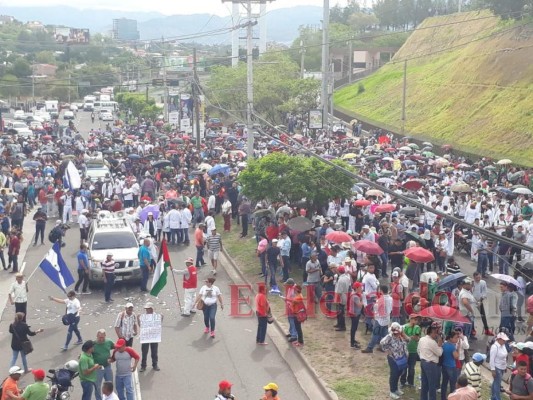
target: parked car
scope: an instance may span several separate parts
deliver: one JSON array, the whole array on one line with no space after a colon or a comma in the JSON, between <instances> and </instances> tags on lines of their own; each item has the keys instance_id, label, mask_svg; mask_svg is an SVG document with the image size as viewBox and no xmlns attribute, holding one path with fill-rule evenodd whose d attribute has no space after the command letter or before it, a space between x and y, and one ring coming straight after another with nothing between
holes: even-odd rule
<instances>
[{"instance_id":1,"label":"parked car","mask_svg":"<svg viewBox=\"0 0 533 400\"><path fill-rule=\"evenodd\" d=\"M73 111L65 111L63 117L64 120L71 120L75 119L75 116Z\"/></svg>"}]
</instances>

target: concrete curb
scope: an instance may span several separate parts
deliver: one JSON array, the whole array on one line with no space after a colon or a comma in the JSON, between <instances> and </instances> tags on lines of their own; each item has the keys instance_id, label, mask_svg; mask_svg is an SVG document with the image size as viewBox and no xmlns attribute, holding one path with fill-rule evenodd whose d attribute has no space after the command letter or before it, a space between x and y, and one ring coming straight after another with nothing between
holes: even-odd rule
<instances>
[{"instance_id":1,"label":"concrete curb","mask_svg":"<svg viewBox=\"0 0 533 400\"><path fill-rule=\"evenodd\" d=\"M303 354L298 350L287 347L287 342L285 336L285 330L275 317L273 325L276 327L276 331L268 330L267 333L277 350L287 363L293 374L294 374L302 389L310 399L316 398L318 393L320 393L320 397L326 400L338 400L338 396L317 373ZM228 274L234 282L236 277L251 287L254 294L253 285L249 282L233 260L223 247L222 252L225 259L224 266L232 267L232 271L226 270ZM303 365L303 369L298 368L293 361L299 362Z\"/></svg>"}]
</instances>

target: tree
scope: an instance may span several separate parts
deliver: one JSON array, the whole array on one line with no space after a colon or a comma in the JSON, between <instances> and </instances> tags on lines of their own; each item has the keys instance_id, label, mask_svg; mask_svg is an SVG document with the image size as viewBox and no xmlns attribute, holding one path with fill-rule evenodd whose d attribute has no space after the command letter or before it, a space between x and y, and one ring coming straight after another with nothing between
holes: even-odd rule
<instances>
[{"instance_id":1,"label":"tree","mask_svg":"<svg viewBox=\"0 0 533 400\"><path fill-rule=\"evenodd\" d=\"M10 74L5 74L0 80L0 93L5 97L14 97L20 95L19 85L19 81L16 75Z\"/></svg>"},{"instance_id":2,"label":"tree","mask_svg":"<svg viewBox=\"0 0 533 400\"><path fill-rule=\"evenodd\" d=\"M247 168L239 176L239 181L243 186L243 194L254 200L284 201L294 203L305 200L308 206L317 208L326 203L329 198L336 197L344 197L350 195L354 180L338 169L315 158L300 156L292 156L285 153L272 153L262 158L249 161ZM336 164L345 168L349 168L344 162L337 160Z\"/></svg>"},{"instance_id":3,"label":"tree","mask_svg":"<svg viewBox=\"0 0 533 400\"><path fill-rule=\"evenodd\" d=\"M49 64L55 64L56 60L55 59L54 53L50 51L41 51L35 54L35 61L36 63Z\"/></svg>"},{"instance_id":4,"label":"tree","mask_svg":"<svg viewBox=\"0 0 533 400\"><path fill-rule=\"evenodd\" d=\"M25 59L21 58L17 58L13 63L10 69L9 68L9 72L19 78L24 78L32 75L32 70L30 65Z\"/></svg>"},{"instance_id":5,"label":"tree","mask_svg":"<svg viewBox=\"0 0 533 400\"><path fill-rule=\"evenodd\" d=\"M517 19L523 18L521 12L527 8L530 12L533 8L533 0L485 0L486 6L490 8L495 14L500 16L504 19L508 19L512 18Z\"/></svg>"}]
</instances>

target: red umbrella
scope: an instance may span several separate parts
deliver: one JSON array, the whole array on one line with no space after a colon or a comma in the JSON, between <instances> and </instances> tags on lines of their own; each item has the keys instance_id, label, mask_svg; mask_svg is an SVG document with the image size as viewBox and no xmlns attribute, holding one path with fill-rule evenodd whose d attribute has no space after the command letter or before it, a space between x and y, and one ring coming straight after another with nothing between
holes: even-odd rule
<instances>
[{"instance_id":1,"label":"red umbrella","mask_svg":"<svg viewBox=\"0 0 533 400\"><path fill-rule=\"evenodd\" d=\"M380 213L385 212L385 213L394 211L395 209L396 211L396 206L392 204L380 204L382 205L378 205L375 209L375 212L379 212Z\"/></svg>"},{"instance_id":2,"label":"red umbrella","mask_svg":"<svg viewBox=\"0 0 533 400\"><path fill-rule=\"evenodd\" d=\"M43 138L41 139L46 140L52 140L52 136L48 135L45 135L41 137Z\"/></svg>"},{"instance_id":3,"label":"red umbrella","mask_svg":"<svg viewBox=\"0 0 533 400\"><path fill-rule=\"evenodd\" d=\"M460 323L471 323L471 321L461 314L459 310L448 306L440 305L434 305L424 309L420 311L419 316L426 317L448 321Z\"/></svg>"},{"instance_id":4,"label":"red umbrella","mask_svg":"<svg viewBox=\"0 0 533 400\"><path fill-rule=\"evenodd\" d=\"M386 148L385 151L388 152L394 152L397 150L394 148L388 147L390 148Z\"/></svg>"},{"instance_id":5,"label":"red umbrella","mask_svg":"<svg viewBox=\"0 0 533 400\"><path fill-rule=\"evenodd\" d=\"M409 259L415 262L424 263L434 261L434 256L432 252L421 247L413 247L404 251L404 255Z\"/></svg>"},{"instance_id":6,"label":"red umbrella","mask_svg":"<svg viewBox=\"0 0 533 400\"><path fill-rule=\"evenodd\" d=\"M186 135L183 135L182 138L184 140L190 140L191 139L190 136Z\"/></svg>"},{"instance_id":7,"label":"red umbrella","mask_svg":"<svg viewBox=\"0 0 533 400\"><path fill-rule=\"evenodd\" d=\"M356 242L353 244L354 249L367 254L375 255L379 255L383 253L384 251L378 244L369 240L360 240Z\"/></svg>"},{"instance_id":8,"label":"red umbrella","mask_svg":"<svg viewBox=\"0 0 533 400\"><path fill-rule=\"evenodd\" d=\"M357 200L354 202L355 206L367 206L371 204L371 201L364 199L359 199L361 200Z\"/></svg>"},{"instance_id":9,"label":"red umbrella","mask_svg":"<svg viewBox=\"0 0 533 400\"><path fill-rule=\"evenodd\" d=\"M402 185L403 187L404 188L411 191L416 191L420 189L423 185L423 184L421 181L417 180L409 180Z\"/></svg>"},{"instance_id":10,"label":"red umbrella","mask_svg":"<svg viewBox=\"0 0 533 400\"><path fill-rule=\"evenodd\" d=\"M450 150L452 147L453 146L449 144L445 144L440 147L444 150Z\"/></svg>"},{"instance_id":11,"label":"red umbrella","mask_svg":"<svg viewBox=\"0 0 533 400\"><path fill-rule=\"evenodd\" d=\"M328 233L325 237L328 241L330 241L336 243L350 242L353 238L345 232L341 231L336 231Z\"/></svg>"}]
</instances>

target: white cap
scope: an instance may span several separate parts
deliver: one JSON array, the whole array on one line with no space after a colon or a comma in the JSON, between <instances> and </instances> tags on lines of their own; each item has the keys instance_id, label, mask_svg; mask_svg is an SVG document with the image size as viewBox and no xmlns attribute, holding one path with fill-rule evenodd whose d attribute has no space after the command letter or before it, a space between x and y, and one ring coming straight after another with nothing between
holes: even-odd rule
<instances>
[{"instance_id":1,"label":"white cap","mask_svg":"<svg viewBox=\"0 0 533 400\"><path fill-rule=\"evenodd\" d=\"M14 366L9 369L9 375L17 374L21 374L25 371L24 370L17 366Z\"/></svg>"},{"instance_id":2,"label":"white cap","mask_svg":"<svg viewBox=\"0 0 533 400\"><path fill-rule=\"evenodd\" d=\"M130 302L129 302L125 305L125 309L126 308L134 307L134 305Z\"/></svg>"},{"instance_id":3,"label":"white cap","mask_svg":"<svg viewBox=\"0 0 533 400\"><path fill-rule=\"evenodd\" d=\"M501 332L497 334L496 339L501 339L505 341L509 341L509 338L505 333Z\"/></svg>"}]
</instances>

